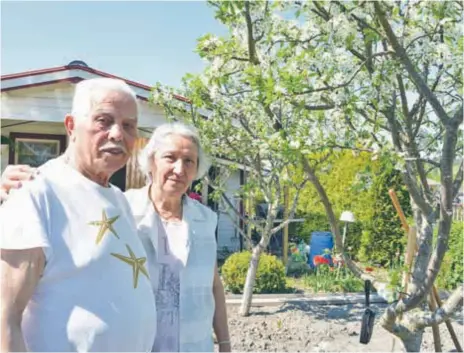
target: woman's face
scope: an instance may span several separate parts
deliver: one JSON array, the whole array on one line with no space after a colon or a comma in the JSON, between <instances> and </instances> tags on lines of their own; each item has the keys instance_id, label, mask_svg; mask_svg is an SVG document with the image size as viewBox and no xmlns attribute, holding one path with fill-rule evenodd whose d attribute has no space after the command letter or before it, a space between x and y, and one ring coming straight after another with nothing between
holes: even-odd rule
<instances>
[{"instance_id":1,"label":"woman's face","mask_svg":"<svg viewBox=\"0 0 464 353\"><path fill-rule=\"evenodd\" d=\"M167 195L181 197L187 190L195 178L198 168L198 147L190 138L179 135L169 135L154 155L153 163L151 172L154 186Z\"/></svg>"}]
</instances>

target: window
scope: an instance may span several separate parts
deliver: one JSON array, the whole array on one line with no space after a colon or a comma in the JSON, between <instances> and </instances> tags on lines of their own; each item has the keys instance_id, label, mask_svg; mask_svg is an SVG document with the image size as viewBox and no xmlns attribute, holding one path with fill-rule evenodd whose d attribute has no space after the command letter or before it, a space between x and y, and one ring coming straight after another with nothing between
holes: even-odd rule
<instances>
[{"instance_id":1,"label":"window","mask_svg":"<svg viewBox=\"0 0 464 353\"><path fill-rule=\"evenodd\" d=\"M57 157L64 152L66 143L66 135L35 134L23 133L10 133L11 144L10 148L9 161L10 164L26 164L37 167L43 164L49 160Z\"/></svg>"}]
</instances>

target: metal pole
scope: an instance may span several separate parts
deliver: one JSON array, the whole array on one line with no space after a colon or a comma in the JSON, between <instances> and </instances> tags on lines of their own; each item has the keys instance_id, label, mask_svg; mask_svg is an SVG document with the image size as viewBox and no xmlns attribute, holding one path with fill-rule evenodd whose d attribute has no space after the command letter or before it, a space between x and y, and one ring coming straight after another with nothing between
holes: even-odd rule
<instances>
[{"instance_id":1,"label":"metal pole","mask_svg":"<svg viewBox=\"0 0 464 353\"><path fill-rule=\"evenodd\" d=\"M347 229L347 222L345 222L343 233L342 242L343 248L343 252L344 250L345 241Z\"/></svg>"},{"instance_id":2,"label":"metal pole","mask_svg":"<svg viewBox=\"0 0 464 353\"><path fill-rule=\"evenodd\" d=\"M288 223L284 226L283 233L283 259L284 265L286 265L288 260ZM288 219L289 215L288 209L289 205L289 196L288 194L289 190L288 186L284 186L284 215L283 220L285 221Z\"/></svg>"}]
</instances>

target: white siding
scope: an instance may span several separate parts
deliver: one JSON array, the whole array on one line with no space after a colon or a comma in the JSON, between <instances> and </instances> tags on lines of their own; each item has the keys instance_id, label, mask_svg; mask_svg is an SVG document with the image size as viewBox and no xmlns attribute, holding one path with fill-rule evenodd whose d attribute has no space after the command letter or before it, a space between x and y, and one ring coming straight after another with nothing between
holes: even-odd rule
<instances>
[{"instance_id":1,"label":"white siding","mask_svg":"<svg viewBox=\"0 0 464 353\"><path fill-rule=\"evenodd\" d=\"M63 122L57 123L35 122L28 122L20 125L16 125L8 127L10 125L17 124L18 121L6 119L1 119L1 134L5 136L9 136L10 132L28 133L47 134L51 134L66 135L66 131Z\"/></svg>"},{"instance_id":2,"label":"white siding","mask_svg":"<svg viewBox=\"0 0 464 353\"><path fill-rule=\"evenodd\" d=\"M71 112L72 100L75 85L71 83L65 83L51 84L46 86L21 89L2 93L1 97L2 115L2 119L29 120L48 122L57 122L62 123L66 114ZM138 100L139 108L139 127L146 128L152 128L166 122L165 115L161 108L143 100Z\"/></svg>"},{"instance_id":3,"label":"white siding","mask_svg":"<svg viewBox=\"0 0 464 353\"><path fill-rule=\"evenodd\" d=\"M74 85L70 83L60 83L39 87L28 88L12 91L2 93L1 97L2 115L2 119L25 120L29 120L47 122L63 122L65 115L71 111L72 97Z\"/></svg>"},{"instance_id":4,"label":"white siding","mask_svg":"<svg viewBox=\"0 0 464 353\"><path fill-rule=\"evenodd\" d=\"M221 252L225 247L227 250L232 252L240 250L240 233L236 228L233 221L229 217L224 209L219 209L218 228L218 252ZM234 190L237 190L240 186L240 171L235 171L230 177L227 183L227 190L226 194L231 202L235 205L236 209L239 210L240 200L234 196ZM234 219L236 224L239 224L239 218L235 215L231 215Z\"/></svg>"},{"instance_id":5,"label":"white siding","mask_svg":"<svg viewBox=\"0 0 464 353\"><path fill-rule=\"evenodd\" d=\"M146 101L139 100L139 119L138 124L140 128L145 128L152 129L166 122L167 122L165 115L161 108L150 103Z\"/></svg>"}]
</instances>

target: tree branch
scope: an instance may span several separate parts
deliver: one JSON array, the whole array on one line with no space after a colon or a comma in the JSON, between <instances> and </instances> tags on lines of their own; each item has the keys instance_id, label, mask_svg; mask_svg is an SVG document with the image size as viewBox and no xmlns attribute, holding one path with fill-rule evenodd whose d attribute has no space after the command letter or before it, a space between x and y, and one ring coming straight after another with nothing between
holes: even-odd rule
<instances>
[{"instance_id":1,"label":"tree branch","mask_svg":"<svg viewBox=\"0 0 464 353\"><path fill-rule=\"evenodd\" d=\"M373 27L370 25L364 20L353 14L350 14L350 18L351 16L358 24L361 29L367 28L371 30L380 36L381 36L381 33L376 29L378 28ZM342 12L346 12L346 8L341 2L337 1L334 2L344 11Z\"/></svg>"},{"instance_id":2,"label":"tree branch","mask_svg":"<svg viewBox=\"0 0 464 353\"><path fill-rule=\"evenodd\" d=\"M433 108L436 114L444 125L448 122L449 118L447 114L436 97L415 69L404 48L400 44L391 27L383 11L379 2L374 2L375 11L381 24L385 31L388 39L394 50L398 58L404 66L420 93L422 93Z\"/></svg>"},{"instance_id":3,"label":"tree branch","mask_svg":"<svg viewBox=\"0 0 464 353\"><path fill-rule=\"evenodd\" d=\"M368 148L361 148L346 146L335 144L327 144L326 147L329 148L335 148L344 149L361 152L366 152L370 153L374 152L374 149Z\"/></svg>"},{"instance_id":4,"label":"tree branch","mask_svg":"<svg viewBox=\"0 0 464 353\"><path fill-rule=\"evenodd\" d=\"M270 52L276 44L284 44L288 43L295 44L308 44L313 40L317 38L322 36L321 34L317 34L305 40L291 39L284 39L273 41L266 51L267 54L271 53ZM309 49L305 47L303 47L306 49Z\"/></svg>"},{"instance_id":5,"label":"tree branch","mask_svg":"<svg viewBox=\"0 0 464 353\"><path fill-rule=\"evenodd\" d=\"M463 287L461 284L453 293L447 301L442 307L437 309L432 313L409 313L403 316L401 323L397 325L396 320L399 314L397 308L404 309L404 303L402 302L398 303L398 305L393 304L388 307L380 319L380 325L394 335L401 338L410 336L415 331L434 325L438 325L442 323L452 316L455 312L461 309L463 305ZM405 311L401 311L402 314Z\"/></svg>"},{"instance_id":6,"label":"tree branch","mask_svg":"<svg viewBox=\"0 0 464 353\"><path fill-rule=\"evenodd\" d=\"M426 175L424 167L418 153L415 138L415 136L413 132L411 119L410 117L406 93L401 75L398 74L397 77L398 85L400 93L401 104L407 133L409 138L409 155L418 158L414 158L419 178L423 187L426 198L428 202L431 202L431 195L430 188L428 184Z\"/></svg>"},{"instance_id":7,"label":"tree branch","mask_svg":"<svg viewBox=\"0 0 464 353\"><path fill-rule=\"evenodd\" d=\"M237 223L236 219L233 218L230 213L226 211L225 213L232 222L234 225L235 229L237 229L241 235L251 243L252 243L252 239L249 237L247 233L242 230L239 223ZM248 221L244 224L249 223L251 223ZM230 206L227 207L230 208Z\"/></svg>"},{"instance_id":8,"label":"tree branch","mask_svg":"<svg viewBox=\"0 0 464 353\"><path fill-rule=\"evenodd\" d=\"M262 227L256 222L249 218L247 218L240 214L239 210L238 212L237 210L224 192L221 192L221 196L224 202L233 213L234 214L240 218L244 223L248 223L251 224L259 230L262 231ZM206 177L206 179L209 185L214 189L216 189L215 188L210 181L208 177Z\"/></svg>"},{"instance_id":9,"label":"tree branch","mask_svg":"<svg viewBox=\"0 0 464 353\"><path fill-rule=\"evenodd\" d=\"M271 234L275 234L276 233L282 229L287 225L289 224L291 220L294 216L296 208L298 201L299 195L304 186L309 180L310 179L306 178L305 179L299 186L296 190L296 192L293 199L291 208L289 213L288 214L288 219L287 219L276 227L271 230Z\"/></svg>"},{"instance_id":10,"label":"tree branch","mask_svg":"<svg viewBox=\"0 0 464 353\"><path fill-rule=\"evenodd\" d=\"M315 7L316 7L318 12L315 13L317 14L323 18L324 20L328 21L330 18L330 14L324 9L326 8L321 7L317 1L314 1L313 3Z\"/></svg>"},{"instance_id":11,"label":"tree branch","mask_svg":"<svg viewBox=\"0 0 464 353\"><path fill-rule=\"evenodd\" d=\"M309 105L305 104L304 106L305 110L312 111L329 110L335 108L335 105L331 104L322 105L324 104L318 105ZM290 102L295 106L299 106L299 103L294 101L295 102Z\"/></svg>"},{"instance_id":12,"label":"tree branch","mask_svg":"<svg viewBox=\"0 0 464 353\"><path fill-rule=\"evenodd\" d=\"M263 18L256 20L255 24L259 22L264 21L267 17L269 13L269 1L265 1L265 6L263 14ZM262 40L263 37L264 39L265 32L266 32L264 28L261 33L256 38L256 42L258 42Z\"/></svg>"},{"instance_id":13,"label":"tree branch","mask_svg":"<svg viewBox=\"0 0 464 353\"><path fill-rule=\"evenodd\" d=\"M418 316L413 316L411 321L417 329L421 329L427 327L437 324L437 325L442 323L449 318L458 310L462 308L463 304L463 285L461 284L451 295L443 306L437 309L433 313L429 313Z\"/></svg>"},{"instance_id":14,"label":"tree branch","mask_svg":"<svg viewBox=\"0 0 464 353\"><path fill-rule=\"evenodd\" d=\"M254 91L250 90L241 90L232 93L219 91L220 94L227 97L233 97L239 95L241 95L247 93L251 93Z\"/></svg>"},{"instance_id":15,"label":"tree branch","mask_svg":"<svg viewBox=\"0 0 464 353\"><path fill-rule=\"evenodd\" d=\"M445 254L448 249L448 241L451 228L453 209L453 175L452 170L455 157L455 151L457 140L457 127L450 123L446 126L441 156L440 174L440 182L441 186L438 231L437 240L427 267L427 276L417 292L416 298L407 305L414 305L418 303L419 299L429 292L439 272ZM434 217L435 214L425 213L426 217Z\"/></svg>"},{"instance_id":16,"label":"tree branch","mask_svg":"<svg viewBox=\"0 0 464 353\"><path fill-rule=\"evenodd\" d=\"M315 89L311 89L300 92L293 92L294 95L300 95L313 93L325 91L330 90L336 90L347 86L353 81L356 76L367 62L367 60L364 60L359 66L349 79L344 83L337 85L333 86L327 85L324 87ZM394 53L390 51L386 51L384 52L377 53L373 55L372 54L372 58L379 56L383 56L385 55L392 54Z\"/></svg>"},{"instance_id":17,"label":"tree branch","mask_svg":"<svg viewBox=\"0 0 464 353\"><path fill-rule=\"evenodd\" d=\"M235 56L231 56L230 59L233 60L244 62L250 62L250 59L248 58L244 58Z\"/></svg>"},{"instance_id":18,"label":"tree branch","mask_svg":"<svg viewBox=\"0 0 464 353\"><path fill-rule=\"evenodd\" d=\"M253 34L253 27L250 10L250 5L249 1L245 1L245 18L247 26L248 40L249 61L253 64L258 65L260 62L258 58L255 44L256 45Z\"/></svg>"},{"instance_id":19,"label":"tree branch","mask_svg":"<svg viewBox=\"0 0 464 353\"><path fill-rule=\"evenodd\" d=\"M409 131L409 132L413 132L411 130L411 123L409 119L409 111L407 99L405 90L403 82L401 75L397 74L396 76L400 93L400 98L403 116L404 116L404 120Z\"/></svg>"},{"instance_id":20,"label":"tree branch","mask_svg":"<svg viewBox=\"0 0 464 353\"><path fill-rule=\"evenodd\" d=\"M453 191L452 195L453 200L455 199L461 187L462 186L464 173L463 172L463 163L464 161L461 161L460 165L457 172L455 179L453 182Z\"/></svg>"},{"instance_id":21,"label":"tree branch","mask_svg":"<svg viewBox=\"0 0 464 353\"><path fill-rule=\"evenodd\" d=\"M387 126L385 124L377 123L377 121L370 118L366 111L360 109L356 109L356 112L360 114L364 119L374 125L374 126L378 124L379 127L386 131L391 132L391 129Z\"/></svg>"},{"instance_id":22,"label":"tree branch","mask_svg":"<svg viewBox=\"0 0 464 353\"><path fill-rule=\"evenodd\" d=\"M434 32L430 33L426 33L417 37L416 37L410 41L411 42L407 44L405 48L405 51L407 51L412 44L416 42L416 41L426 37L431 37L438 32L437 31L435 28Z\"/></svg>"},{"instance_id":23,"label":"tree branch","mask_svg":"<svg viewBox=\"0 0 464 353\"><path fill-rule=\"evenodd\" d=\"M432 210L425 200L421 197L416 181L413 177L414 173L411 169L410 165L411 161L406 161L406 170L402 172L404 182L408 188L409 191L414 201L422 211L427 216L431 214ZM403 148L398 131L395 111L396 105L395 103L397 94L393 93L392 102L389 108L385 113L388 122L390 126L391 134L394 146L396 150L400 153L404 151ZM411 156L414 158L420 156Z\"/></svg>"},{"instance_id":24,"label":"tree branch","mask_svg":"<svg viewBox=\"0 0 464 353\"><path fill-rule=\"evenodd\" d=\"M407 157L406 156L405 161L414 161L419 160L426 163L433 165L433 166L438 168L440 167L440 163L430 159L425 158Z\"/></svg>"},{"instance_id":25,"label":"tree branch","mask_svg":"<svg viewBox=\"0 0 464 353\"><path fill-rule=\"evenodd\" d=\"M452 126L456 128L463 123L463 105L461 104L460 106L453 117L451 122Z\"/></svg>"},{"instance_id":26,"label":"tree branch","mask_svg":"<svg viewBox=\"0 0 464 353\"><path fill-rule=\"evenodd\" d=\"M395 118L395 107L396 95L394 92L392 95L392 103L390 107L384 112L383 112L387 119L387 121L390 127L389 132L390 130L393 142L393 143L395 147L398 152L403 152L403 147L401 142L400 135L398 129L398 125Z\"/></svg>"}]
</instances>

